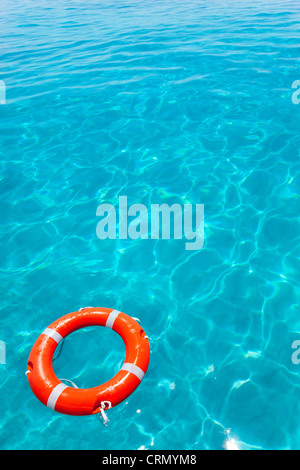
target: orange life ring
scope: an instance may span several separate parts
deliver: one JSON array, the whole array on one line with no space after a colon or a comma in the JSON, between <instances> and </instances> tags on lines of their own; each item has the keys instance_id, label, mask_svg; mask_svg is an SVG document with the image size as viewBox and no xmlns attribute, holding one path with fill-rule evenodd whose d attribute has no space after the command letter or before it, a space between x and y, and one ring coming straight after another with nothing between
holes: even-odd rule
<instances>
[{"instance_id":1,"label":"orange life ring","mask_svg":"<svg viewBox=\"0 0 300 470\"><path fill-rule=\"evenodd\" d=\"M53 322L39 337L32 348L28 361L26 374L32 391L43 404L58 412L70 415L88 415L98 413L117 405L127 398L138 386L147 370L150 357L150 348L148 338L139 323L124 313L112 309L87 307L78 311L70 313ZM111 380L97 387L86 389L81 389L70 387L58 379L53 370L52 361L54 352L59 343L69 334L78 329L96 325L105 326L112 329L122 337L126 348L126 358L120 370Z\"/></svg>"}]
</instances>

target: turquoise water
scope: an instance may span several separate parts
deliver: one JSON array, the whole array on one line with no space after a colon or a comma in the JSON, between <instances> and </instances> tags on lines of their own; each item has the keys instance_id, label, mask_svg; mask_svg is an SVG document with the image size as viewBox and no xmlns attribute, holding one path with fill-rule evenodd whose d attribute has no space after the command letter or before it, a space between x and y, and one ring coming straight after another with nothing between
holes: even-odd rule
<instances>
[{"instance_id":1,"label":"turquoise water","mask_svg":"<svg viewBox=\"0 0 300 470\"><path fill-rule=\"evenodd\" d=\"M300 339L299 274L300 238L299 107L292 103L292 82L299 79L300 9L298 1L151 1L147 0L93 1L2 0L0 6L0 78L6 85L6 104L0 106L1 198L1 300L0 339L6 343L6 364L0 364L0 445L1 449L223 449L227 436L244 449L300 449L300 365L292 364L292 342ZM110 425L105 429L96 417L72 417L58 414L40 404L31 392L25 374L28 355L36 338L55 318L88 305L115 308L139 319L151 342L151 362L143 382L127 402L109 411ZM205 207L205 247L199 251L185 251L183 240L99 240L96 235L96 208L101 203L117 204L119 195L127 195L129 203L158 204L202 203ZM125 350L119 336L103 328L91 328L74 333L65 342L54 368L58 376L74 381L80 387L96 386L113 376L122 365Z\"/></svg>"}]
</instances>

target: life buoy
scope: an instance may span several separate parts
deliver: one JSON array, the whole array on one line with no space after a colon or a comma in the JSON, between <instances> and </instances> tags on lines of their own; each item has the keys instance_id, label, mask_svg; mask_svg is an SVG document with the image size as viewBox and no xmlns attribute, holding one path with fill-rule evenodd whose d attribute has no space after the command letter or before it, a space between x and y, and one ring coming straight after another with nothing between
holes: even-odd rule
<instances>
[{"instance_id":1,"label":"life buoy","mask_svg":"<svg viewBox=\"0 0 300 470\"><path fill-rule=\"evenodd\" d=\"M39 336L32 349L28 359L26 374L32 391L43 404L58 412L70 415L88 415L98 413L117 405L127 398L138 386L147 370L150 357L150 348L148 338L139 323L124 313L112 309L87 307L78 311L67 314L54 322ZM126 355L124 363L119 371L111 380L97 387L86 389L73 388L67 385L57 378L53 369L52 361L55 350L60 342L70 333L81 328L96 325L105 326L112 329L122 337L126 348Z\"/></svg>"}]
</instances>

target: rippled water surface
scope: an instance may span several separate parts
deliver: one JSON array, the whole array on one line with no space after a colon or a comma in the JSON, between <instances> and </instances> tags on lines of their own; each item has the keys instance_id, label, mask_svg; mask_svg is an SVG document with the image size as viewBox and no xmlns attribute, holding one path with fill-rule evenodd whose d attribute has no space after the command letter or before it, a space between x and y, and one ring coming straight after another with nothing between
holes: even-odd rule
<instances>
[{"instance_id":1,"label":"rippled water surface","mask_svg":"<svg viewBox=\"0 0 300 470\"><path fill-rule=\"evenodd\" d=\"M300 239L299 106L292 104L292 83L300 78L300 7L298 1L233 1L123 0L116 1L0 0L0 78L6 85L6 104L0 106L1 311L0 338L6 345L6 365L0 365L0 448L11 449L222 449L227 435L243 449L300 449L300 366L292 363L292 342L300 339L299 275ZM151 363L142 384L127 401L109 412L110 424L105 429L96 417L73 417L61 415L41 405L30 390L25 374L28 355L37 336L56 318L87 305L115 308L139 318L151 341ZM205 204L205 247L199 251L186 251L182 240L99 240L96 235L96 207L103 202L117 205L119 195L127 195L129 203ZM58 376L73 380L80 387L98 386L117 372L124 360L124 344L116 334L100 327L76 332L67 339L54 368Z\"/></svg>"}]
</instances>

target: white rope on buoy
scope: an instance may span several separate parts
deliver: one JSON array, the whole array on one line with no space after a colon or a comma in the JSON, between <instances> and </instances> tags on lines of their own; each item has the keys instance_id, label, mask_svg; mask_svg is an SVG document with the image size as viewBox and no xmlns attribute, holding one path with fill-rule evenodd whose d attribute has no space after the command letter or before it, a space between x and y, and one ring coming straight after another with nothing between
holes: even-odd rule
<instances>
[{"instance_id":1,"label":"white rope on buoy","mask_svg":"<svg viewBox=\"0 0 300 470\"><path fill-rule=\"evenodd\" d=\"M58 379L62 382L66 382L71 384L74 388L78 389L78 387L75 383L70 380L61 378L62 379Z\"/></svg>"},{"instance_id":2,"label":"white rope on buoy","mask_svg":"<svg viewBox=\"0 0 300 470\"><path fill-rule=\"evenodd\" d=\"M57 350L56 356L54 356L52 361L55 362L59 357L62 351L65 340L65 338L63 338L61 342L60 342L58 347Z\"/></svg>"},{"instance_id":3,"label":"white rope on buoy","mask_svg":"<svg viewBox=\"0 0 300 470\"><path fill-rule=\"evenodd\" d=\"M109 420L104 410L105 410L107 406L109 410L112 406L111 402L109 401L102 401L100 404L100 411L104 426L107 426L107 424L109 421Z\"/></svg>"}]
</instances>

